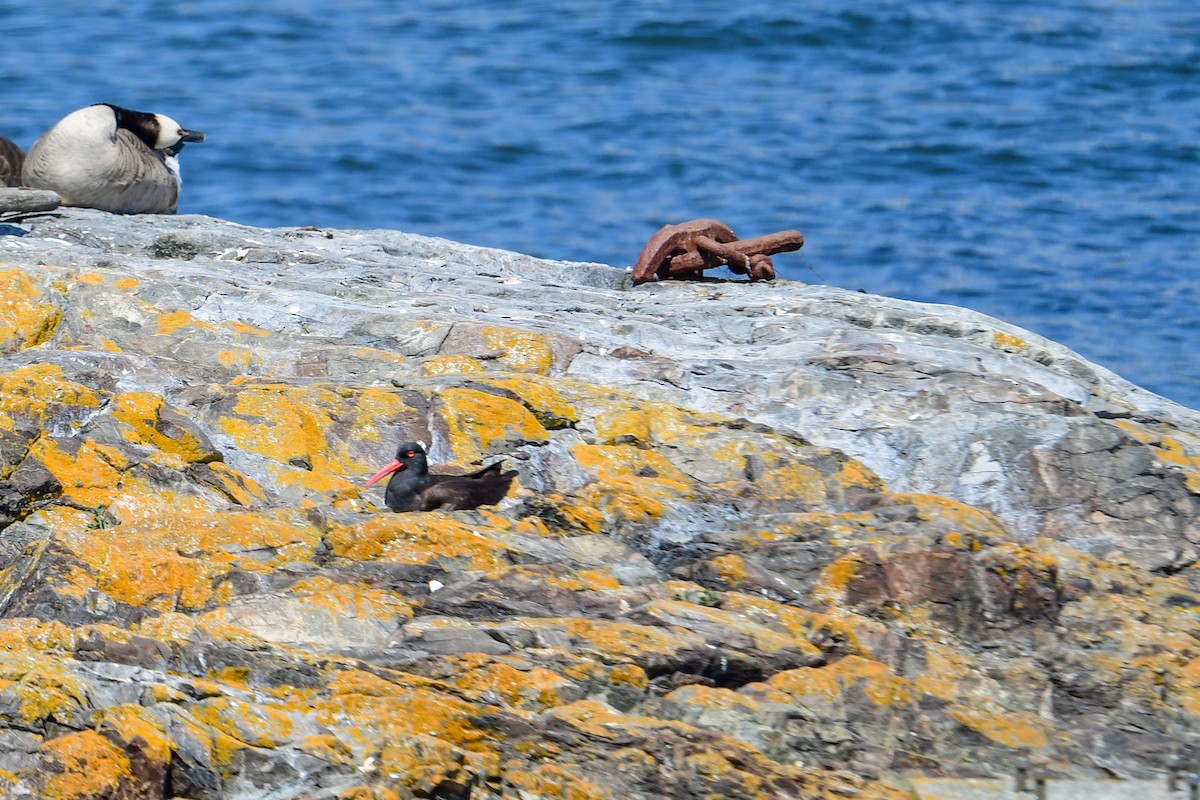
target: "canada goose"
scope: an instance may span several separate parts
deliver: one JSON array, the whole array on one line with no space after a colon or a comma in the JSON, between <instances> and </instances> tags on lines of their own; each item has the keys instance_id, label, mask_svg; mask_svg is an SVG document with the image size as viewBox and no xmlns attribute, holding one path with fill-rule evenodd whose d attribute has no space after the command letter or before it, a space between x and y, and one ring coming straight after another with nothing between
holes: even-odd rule
<instances>
[{"instance_id":1,"label":"canada goose","mask_svg":"<svg viewBox=\"0 0 1200 800\"><path fill-rule=\"evenodd\" d=\"M404 442L399 446L395 459L367 481L368 486L391 474L385 493L385 503L391 511L469 510L484 505L496 504L505 497L517 471L501 471L501 462L496 462L475 472L464 475L433 474L429 472L426 455L422 446L415 442Z\"/></svg>"},{"instance_id":2,"label":"canada goose","mask_svg":"<svg viewBox=\"0 0 1200 800\"><path fill-rule=\"evenodd\" d=\"M0 187L6 186L15 187L21 185L21 174L24 155L20 148L10 140L0 135Z\"/></svg>"},{"instance_id":3,"label":"canada goose","mask_svg":"<svg viewBox=\"0 0 1200 800\"><path fill-rule=\"evenodd\" d=\"M175 213L181 184L177 156L185 142L202 142L206 138L202 132L186 130L166 115L134 111L108 104L96 104L71 113L57 123L34 143L25 159L21 177L27 186L56 191L66 206L88 207L118 213Z\"/></svg>"}]
</instances>

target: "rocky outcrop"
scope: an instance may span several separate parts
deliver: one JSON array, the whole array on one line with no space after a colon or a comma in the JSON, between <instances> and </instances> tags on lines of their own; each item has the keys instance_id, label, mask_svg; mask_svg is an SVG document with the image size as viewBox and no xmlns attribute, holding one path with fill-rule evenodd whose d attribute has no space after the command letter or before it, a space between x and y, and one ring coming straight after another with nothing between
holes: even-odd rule
<instances>
[{"instance_id":1,"label":"rocky outcrop","mask_svg":"<svg viewBox=\"0 0 1200 800\"><path fill-rule=\"evenodd\" d=\"M394 232L253 229L203 217L121 217L75 209L0 230L0 796L63 798L906 798L914 778L995 778L1025 760L1059 776L1148 778L1182 756L1200 722L1200 418L1030 333L962 309L921 305L798 283L631 284L623 269L546 261ZM504 457L520 483L501 506L469 512L390 514L366 479L407 438L428 442L433 460L465 467Z\"/></svg>"}]
</instances>

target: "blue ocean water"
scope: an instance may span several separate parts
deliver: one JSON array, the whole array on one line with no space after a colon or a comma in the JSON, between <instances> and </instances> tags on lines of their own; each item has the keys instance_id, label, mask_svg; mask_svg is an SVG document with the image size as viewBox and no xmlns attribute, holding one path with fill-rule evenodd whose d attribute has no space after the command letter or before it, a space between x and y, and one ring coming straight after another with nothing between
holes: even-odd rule
<instances>
[{"instance_id":1,"label":"blue ocean water","mask_svg":"<svg viewBox=\"0 0 1200 800\"><path fill-rule=\"evenodd\" d=\"M552 257L629 265L659 225L697 217L721 218L744 237L795 226L808 238L803 252L775 259L783 276L916 300L966 305L1042 333L1160 394L1200 408L1200 374L1193 344L1200 326L1200 289L1195 278L1200 242L1200 4L1192 0L842 0L826 2L509 1L267 0L252 5L228 0L70 0L39 4L0 0L0 131L25 147L64 113L98 100L166 113L210 138L184 151L182 213L204 213L258 226L387 227Z\"/></svg>"}]
</instances>

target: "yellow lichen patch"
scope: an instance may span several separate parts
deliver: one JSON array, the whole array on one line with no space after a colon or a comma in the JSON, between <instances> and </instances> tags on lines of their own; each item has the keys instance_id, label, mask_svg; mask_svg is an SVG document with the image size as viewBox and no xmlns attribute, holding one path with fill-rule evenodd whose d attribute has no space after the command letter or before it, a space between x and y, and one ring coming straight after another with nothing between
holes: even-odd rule
<instances>
[{"instance_id":1,"label":"yellow lichen patch","mask_svg":"<svg viewBox=\"0 0 1200 800\"><path fill-rule=\"evenodd\" d=\"M548 494L543 496L542 500L562 521L555 521L553 529L546 525L545 521L537 518L525 518L514 530L519 533L531 533L527 526L534 526L539 530L544 529L551 534L567 535L576 530L589 534L599 533L603 528L605 522L603 513L592 505L585 502L581 503L578 498L568 498L558 494Z\"/></svg>"},{"instance_id":2,"label":"yellow lichen patch","mask_svg":"<svg viewBox=\"0 0 1200 800\"><path fill-rule=\"evenodd\" d=\"M79 406L90 409L99 408L103 399L100 394L83 385L66 379L61 368L54 364L37 363L23 366L7 373L0 374L0 430L13 430L13 417L25 417L31 419L40 426L60 407Z\"/></svg>"},{"instance_id":3,"label":"yellow lichen patch","mask_svg":"<svg viewBox=\"0 0 1200 800\"><path fill-rule=\"evenodd\" d=\"M188 712L194 721L226 736L241 747L274 748L288 742L295 724L288 713L267 703L261 702L248 702L228 697L215 697L190 706ZM222 758L222 763L229 763L228 758Z\"/></svg>"},{"instance_id":4,"label":"yellow lichen patch","mask_svg":"<svg viewBox=\"0 0 1200 800\"><path fill-rule=\"evenodd\" d=\"M920 692L947 701L952 700L959 694L959 681L975 672L975 668L964 654L947 645L932 641L924 642L926 665L924 670L914 681L915 688Z\"/></svg>"},{"instance_id":5,"label":"yellow lichen patch","mask_svg":"<svg viewBox=\"0 0 1200 800\"><path fill-rule=\"evenodd\" d=\"M560 798L564 800L611 800L612 796L600 787L581 778L554 764L545 763L530 772L521 762L514 761L506 763L503 777L505 787L515 791L516 796L534 798ZM506 796L513 793L506 791Z\"/></svg>"},{"instance_id":6,"label":"yellow lichen patch","mask_svg":"<svg viewBox=\"0 0 1200 800\"><path fill-rule=\"evenodd\" d=\"M1000 331L993 331L993 343L999 349L1011 352L1015 352L1021 350L1025 347L1025 341L1019 337L1015 335Z\"/></svg>"},{"instance_id":7,"label":"yellow lichen patch","mask_svg":"<svg viewBox=\"0 0 1200 800\"><path fill-rule=\"evenodd\" d=\"M44 651L57 652L70 651L75 647L76 631L57 621L42 622L33 618L0 619L0 650L9 652L28 649L40 652Z\"/></svg>"},{"instance_id":8,"label":"yellow lichen patch","mask_svg":"<svg viewBox=\"0 0 1200 800\"><path fill-rule=\"evenodd\" d=\"M484 369L476 359L460 354L434 356L421 364L422 375L429 377L433 376L452 375L468 373L483 373Z\"/></svg>"},{"instance_id":9,"label":"yellow lichen patch","mask_svg":"<svg viewBox=\"0 0 1200 800\"><path fill-rule=\"evenodd\" d=\"M317 492L356 489L358 485L338 476L357 474L363 469L353 454L351 445L361 437L357 433L331 442L327 433L334 428L334 416L346 413L347 400L333 390L317 386L291 386L277 383L240 387L232 415L220 418L218 425L243 449L268 457L277 463L268 466L273 478L282 485L299 486ZM366 436L378 438L377 432L372 428ZM376 401L382 393L375 393L371 398Z\"/></svg>"},{"instance_id":10,"label":"yellow lichen patch","mask_svg":"<svg viewBox=\"0 0 1200 800\"><path fill-rule=\"evenodd\" d=\"M220 350L217 354L218 363L225 368L245 371L251 367L261 364L261 359L257 351L251 348L239 348L235 349Z\"/></svg>"},{"instance_id":11,"label":"yellow lichen patch","mask_svg":"<svg viewBox=\"0 0 1200 800\"><path fill-rule=\"evenodd\" d=\"M136 748L144 757L155 763L166 765L170 759L173 743L161 722L143 707L130 704L122 704L101 709L93 715L93 723L97 731L116 739L119 743Z\"/></svg>"},{"instance_id":12,"label":"yellow lichen patch","mask_svg":"<svg viewBox=\"0 0 1200 800\"><path fill-rule=\"evenodd\" d=\"M632 442L643 444L669 444L685 440L699 444L722 420L717 416L682 408L668 403L649 403L622 397L595 413L596 440L602 444L616 444Z\"/></svg>"},{"instance_id":13,"label":"yellow lichen patch","mask_svg":"<svg viewBox=\"0 0 1200 800\"><path fill-rule=\"evenodd\" d=\"M196 318L185 310L160 313L157 319L157 332L163 334L170 334L186 326L192 326L200 330L214 330L214 326Z\"/></svg>"},{"instance_id":14,"label":"yellow lichen patch","mask_svg":"<svg viewBox=\"0 0 1200 800\"><path fill-rule=\"evenodd\" d=\"M481 328L481 334L489 348L500 353L499 360L513 371L547 374L553 364L553 354L544 335L528 330L495 326Z\"/></svg>"},{"instance_id":15,"label":"yellow lichen patch","mask_svg":"<svg viewBox=\"0 0 1200 800\"><path fill-rule=\"evenodd\" d=\"M24 271L14 268L0 273L0 353L11 353L24 348L34 347L46 341L52 336L62 317L62 311L53 304L40 302L42 294Z\"/></svg>"},{"instance_id":16,"label":"yellow lichen patch","mask_svg":"<svg viewBox=\"0 0 1200 800\"><path fill-rule=\"evenodd\" d=\"M477 782L474 768L465 752L432 736L418 735L400 740L387 742L380 752L377 769L381 773L398 782L419 797L437 796L449 791L449 787L454 786L464 793L471 784Z\"/></svg>"},{"instance_id":17,"label":"yellow lichen patch","mask_svg":"<svg viewBox=\"0 0 1200 800\"><path fill-rule=\"evenodd\" d=\"M543 443L549 441L549 433L522 404L513 400L473 389L453 388L440 393L437 397L437 409L447 425L450 448L456 459L473 463L477 462L497 444L508 445L528 442Z\"/></svg>"},{"instance_id":18,"label":"yellow lichen patch","mask_svg":"<svg viewBox=\"0 0 1200 800\"><path fill-rule=\"evenodd\" d=\"M181 501L176 509L158 508L144 515L130 509L123 524L108 530L64 530L61 541L90 569L96 587L117 601L162 610L197 610L215 602L224 602L231 589L218 581L235 565L247 571L265 572L292 561L310 557L320 540L319 534L310 527L285 518L273 518L264 514L191 510Z\"/></svg>"},{"instance_id":19,"label":"yellow lichen patch","mask_svg":"<svg viewBox=\"0 0 1200 800\"><path fill-rule=\"evenodd\" d=\"M550 385L554 379L524 376L519 378L488 379L481 382L513 392L529 408L541 424L550 429L564 428L578 422L579 416L574 406L570 403Z\"/></svg>"},{"instance_id":20,"label":"yellow lichen patch","mask_svg":"<svg viewBox=\"0 0 1200 800\"><path fill-rule=\"evenodd\" d=\"M799 461L787 452L764 448L752 450L758 462L753 481L755 496L767 499L792 501L805 505L823 504L828 494L824 475L818 470ZM723 480L728 481L742 480L745 473L744 461L746 448L738 444L720 449L714 455L714 461L726 465L728 473Z\"/></svg>"},{"instance_id":21,"label":"yellow lichen patch","mask_svg":"<svg viewBox=\"0 0 1200 800\"><path fill-rule=\"evenodd\" d=\"M637 477L649 480L653 479L673 482L684 488L689 481L688 477L674 466L658 451L641 449L630 446L577 445L570 450L579 465L590 472L601 481Z\"/></svg>"},{"instance_id":22,"label":"yellow lichen patch","mask_svg":"<svg viewBox=\"0 0 1200 800\"><path fill-rule=\"evenodd\" d=\"M394 365L403 364L407 359L403 355L371 347L361 347L354 350L353 352L356 357L371 359Z\"/></svg>"},{"instance_id":23,"label":"yellow lichen patch","mask_svg":"<svg viewBox=\"0 0 1200 800\"><path fill-rule=\"evenodd\" d=\"M168 644L184 644L196 633L196 625L192 617L181 613L167 612L153 617L149 617L133 627L133 631Z\"/></svg>"},{"instance_id":24,"label":"yellow lichen patch","mask_svg":"<svg viewBox=\"0 0 1200 800\"><path fill-rule=\"evenodd\" d=\"M859 461L852 459L847 459L833 477L834 483L844 489L859 487L882 493L887 490L883 480Z\"/></svg>"},{"instance_id":25,"label":"yellow lichen patch","mask_svg":"<svg viewBox=\"0 0 1200 800\"><path fill-rule=\"evenodd\" d=\"M46 663L39 662L21 677L16 692L20 705L20 717L27 723L44 720L53 720L65 725L77 724L76 718L87 704L88 683L59 667Z\"/></svg>"},{"instance_id":26,"label":"yellow lichen patch","mask_svg":"<svg viewBox=\"0 0 1200 800\"><path fill-rule=\"evenodd\" d=\"M478 570L493 570L511 563L510 553L516 553L510 546L489 536L489 529L460 522L442 513L422 514L391 514L374 516L360 525L334 527L325 536L334 555L356 561L380 561L393 563L420 564L435 563L441 560L465 561L468 568Z\"/></svg>"},{"instance_id":27,"label":"yellow lichen patch","mask_svg":"<svg viewBox=\"0 0 1200 800\"><path fill-rule=\"evenodd\" d=\"M456 747L475 752L484 748L486 733L470 724L477 708L451 695L426 688L400 685L363 671L347 670L337 674L328 685L329 697L313 701L317 721L337 736L360 761L377 749L380 742L395 741L416 735L434 736Z\"/></svg>"},{"instance_id":28,"label":"yellow lichen patch","mask_svg":"<svg viewBox=\"0 0 1200 800\"><path fill-rule=\"evenodd\" d=\"M589 649L614 662L636 662L647 658L674 655L678 650L690 648L703 649L707 647L702 638L695 634L681 629L670 630L632 623L578 618L521 619L515 624L534 631L545 628L562 630L575 641L576 646Z\"/></svg>"},{"instance_id":29,"label":"yellow lichen patch","mask_svg":"<svg viewBox=\"0 0 1200 800\"><path fill-rule=\"evenodd\" d=\"M596 476L597 480L579 491L578 496L585 504L636 523L650 518L662 516L669 507L680 504L693 495L688 478L658 452L625 446L578 445L572 448L572 453L581 466Z\"/></svg>"},{"instance_id":30,"label":"yellow lichen patch","mask_svg":"<svg viewBox=\"0 0 1200 800\"><path fill-rule=\"evenodd\" d=\"M631 686L636 689L645 689L649 684L649 679L644 669L634 664L619 664L612 669L608 675L609 682L613 684Z\"/></svg>"},{"instance_id":31,"label":"yellow lichen patch","mask_svg":"<svg viewBox=\"0 0 1200 800\"><path fill-rule=\"evenodd\" d=\"M896 493L889 497L895 504L910 504L916 508L918 519L925 521L940 521L948 523L958 530L972 537L978 537L986 543L1010 538L1003 524L991 513L946 497L936 495Z\"/></svg>"},{"instance_id":32,"label":"yellow lichen patch","mask_svg":"<svg viewBox=\"0 0 1200 800\"><path fill-rule=\"evenodd\" d=\"M83 505L90 507L109 504L124 485L128 461L121 451L88 439L79 445L78 452L73 455L61 449L54 439L43 437L35 442L30 450L30 454L44 465L62 485L63 496Z\"/></svg>"},{"instance_id":33,"label":"yellow lichen patch","mask_svg":"<svg viewBox=\"0 0 1200 800\"><path fill-rule=\"evenodd\" d=\"M77 282L90 285L99 285L104 283L106 279L102 274L94 272L85 272L77 275L75 279Z\"/></svg>"},{"instance_id":34,"label":"yellow lichen patch","mask_svg":"<svg viewBox=\"0 0 1200 800\"><path fill-rule=\"evenodd\" d=\"M1200 493L1200 437L1165 425L1152 426L1131 420L1119 419L1110 422L1139 441L1154 448L1156 457L1162 463L1179 468L1184 474L1188 489L1194 493Z\"/></svg>"},{"instance_id":35,"label":"yellow lichen patch","mask_svg":"<svg viewBox=\"0 0 1200 800\"><path fill-rule=\"evenodd\" d=\"M123 291L132 291L138 287L139 283L135 278L129 277L120 278L113 282L114 287Z\"/></svg>"},{"instance_id":36,"label":"yellow lichen patch","mask_svg":"<svg viewBox=\"0 0 1200 800\"><path fill-rule=\"evenodd\" d=\"M816 704L829 705L838 702L848 688L857 687L876 705L890 707L895 705L913 703L914 691L911 682L898 676L884 664L858 656L850 655L827 666L816 668L800 668L777 673L767 680L766 686L810 707Z\"/></svg>"},{"instance_id":37,"label":"yellow lichen patch","mask_svg":"<svg viewBox=\"0 0 1200 800\"><path fill-rule=\"evenodd\" d=\"M656 599L643 606L642 612L668 625L674 625L683 630L691 630L701 625L733 635L744 636L752 642L754 648L766 653L774 653L784 649L795 649L819 656L820 651L805 638L787 635L724 608L715 608L678 600Z\"/></svg>"},{"instance_id":38,"label":"yellow lichen patch","mask_svg":"<svg viewBox=\"0 0 1200 800\"><path fill-rule=\"evenodd\" d=\"M185 463L211 461L215 456L213 449L199 438L195 433L176 424L165 424L160 415L165 404L161 396L146 392L129 392L114 396L112 403L112 415L130 427L125 433L126 440L158 449L177 456Z\"/></svg>"},{"instance_id":39,"label":"yellow lichen patch","mask_svg":"<svg viewBox=\"0 0 1200 800\"><path fill-rule=\"evenodd\" d=\"M850 582L858 575L863 562L859 556L853 553L849 553L832 562L822 569L818 579L812 589L812 595L820 601L836 607L843 604L847 588Z\"/></svg>"},{"instance_id":40,"label":"yellow lichen patch","mask_svg":"<svg viewBox=\"0 0 1200 800\"><path fill-rule=\"evenodd\" d=\"M559 705L563 702L559 690L574 685L556 672L546 669L522 664L518 667L500 660L491 660L487 657L467 656L457 660L462 668L457 670L453 685L463 691L466 697L476 701L494 696L508 707L540 711Z\"/></svg>"},{"instance_id":41,"label":"yellow lichen patch","mask_svg":"<svg viewBox=\"0 0 1200 800\"><path fill-rule=\"evenodd\" d=\"M602 740L623 739L628 737L631 732L656 738L659 731L670 729L687 735L695 731L694 727L685 723L631 714L623 714L602 703L589 700L582 700L551 710L547 715L571 725L588 735Z\"/></svg>"},{"instance_id":42,"label":"yellow lichen patch","mask_svg":"<svg viewBox=\"0 0 1200 800\"><path fill-rule=\"evenodd\" d=\"M252 479L221 462L214 462L209 465L210 474L216 479L215 488L232 502L238 505L247 506L266 502L267 496L262 487Z\"/></svg>"},{"instance_id":43,"label":"yellow lichen patch","mask_svg":"<svg viewBox=\"0 0 1200 800\"><path fill-rule=\"evenodd\" d=\"M236 320L225 323L227 326L236 333L258 337L269 337L271 332Z\"/></svg>"},{"instance_id":44,"label":"yellow lichen patch","mask_svg":"<svg viewBox=\"0 0 1200 800\"><path fill-rule=\"evenodd\" d=\"M728 554L711 559L712 563L722 581L729 586L746 580L747 574L745 560L741 556L734 554Z\"/></svg>"},{"instance_id":45,"label":"yellow lichen patch","mask_svg":"<svg viewBox=\"0 0 1200 800\"><path fill-rule=\"evenodd\" d=\"M414 409L407 405L399 391L374 388L366 388L357 396L354 411L356 422L354 429L354 437L361 441L379 442L392 435L392 422L415 414Z\"/></svg>"},{"instance_id":46,"label":"yellow lichen patch","mask_svg":"<svg viewBox=\"0 0 1200 800\"><path fill-rule=\"evenodd\" d=\"M1006 711L998 703L986 702L972 707L954 706L947 708L947 714L961 724L1004 746L1016 749L1037 749L1047 746L1048 734L1052 729L1048 722L1031 713L1023 711Z\"/></svg>"},{"instance_id":47,"label":"yellow lichen patch","mask_svg":"<svg viewBox=\"0 0 1200 800\"><path fill-rule=\"evenodd\" d=\"M307 605L323 608L338 617L369 617L375 619L407 622L414 617L413 607L395 592L362 585L357 586L339 583L324 577L317 576L299 581L289 588L292 594L305 599Z\"/></svg>"},{"instance_id":48,"label":"yellow lichen patch","mask_svg":"<svg viewBox=\"0 0 1200 800\"><path fill-rule=\"evenodd\" d=\"M864 617L840 610L827 614L811 611L794 606L782 604L759 596L737 592L726 592L721 597L721 605L724 610L741 615L759 624L780 630L797 639L837 643L849 652L861 655L867 654L860 646L859 630L879 637L885 632L882 624Z\"/></svg>"},{"instance_id":49,"label":"yellow lichen patch","mask_svg":"<svg viewBox=\"0 0 1200 800\"><path fill-rule=\"evenodd\" d=\"M667 694L664 699L687 707L709 711L736 711L754 718L760 718L764 716L763 704L748 696L726 689L694 684L682 687Z\"/></svg>"},{"instance_id":50,"label":"yellow lichen patch","mask_svg":"<svg viewBox=\"0 0 1200 800\"><path fill-rule=\"evenodd\" d=\"M46 800L92 800L99 798L124 796L122 786L131 778L130 763L125 753L104 737L94 731L86 730L53 739L42 744L38 749L47 763L40 773L43 778L42 793L38 796Z\"/></svg>"}]
</instances>

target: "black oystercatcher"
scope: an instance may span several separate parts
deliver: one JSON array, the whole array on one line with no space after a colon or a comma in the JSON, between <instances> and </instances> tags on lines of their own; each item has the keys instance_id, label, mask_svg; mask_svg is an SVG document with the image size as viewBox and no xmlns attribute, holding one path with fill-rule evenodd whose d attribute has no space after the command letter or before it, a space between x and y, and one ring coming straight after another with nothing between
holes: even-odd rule
<instances>
[{"instance_id":1,"label":"black oystercatcher","mask_svg":"<svg viewBox=\"0 0 1200 800\"><path fill-rule=\"evenodd\" d=\"M385 502L389 509L397 512L441 510L469 510L484 505L497 504L506 494L517 471L501 471L501 462L496 462L475 472L464 475L430 474L424 448L417 442L404 442L399 447L395 459L367 481L368 487L391 473L385 494Z\"/></svg>"}]
</instances>

